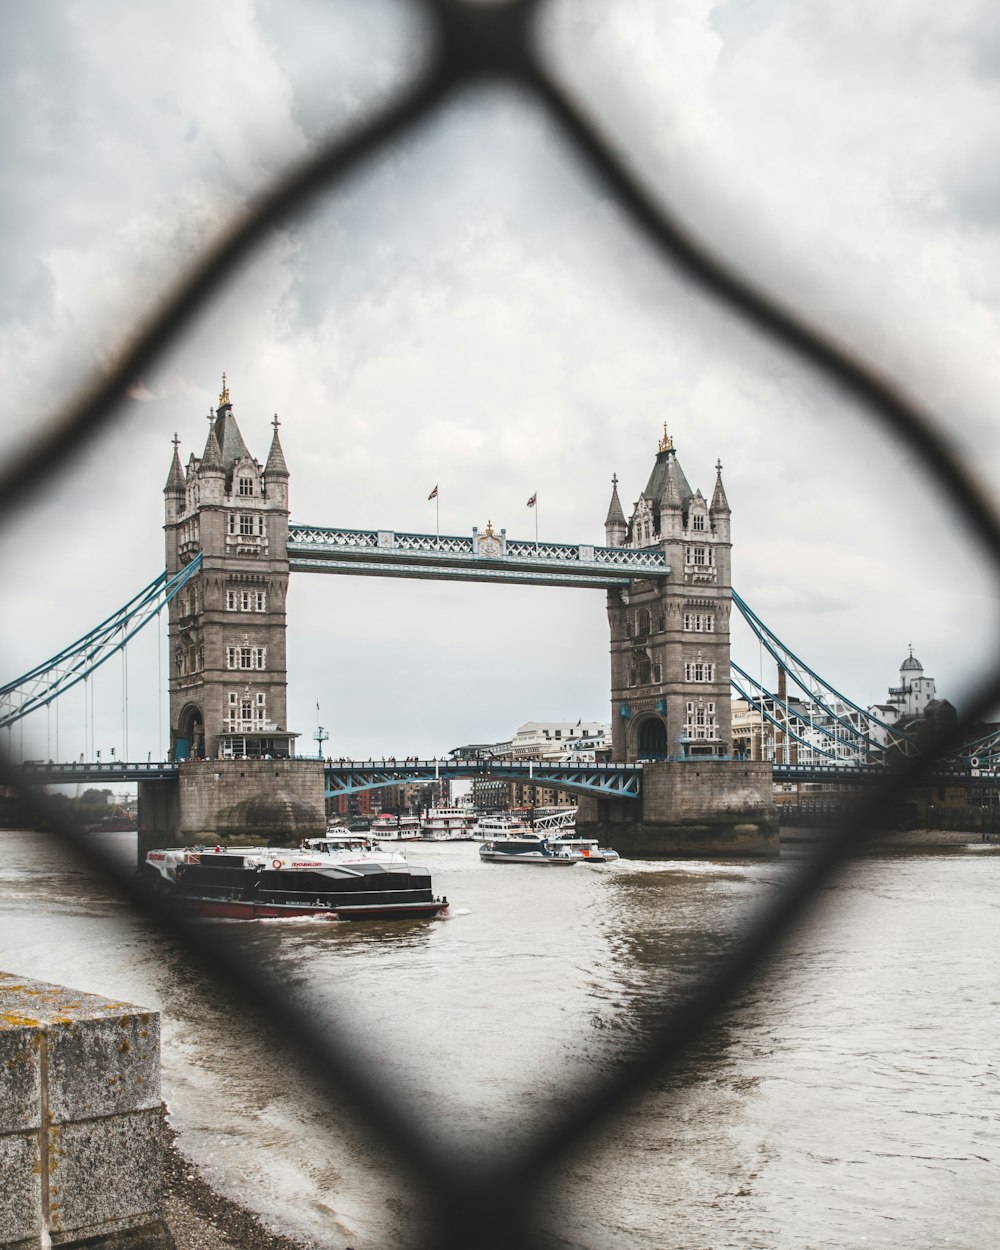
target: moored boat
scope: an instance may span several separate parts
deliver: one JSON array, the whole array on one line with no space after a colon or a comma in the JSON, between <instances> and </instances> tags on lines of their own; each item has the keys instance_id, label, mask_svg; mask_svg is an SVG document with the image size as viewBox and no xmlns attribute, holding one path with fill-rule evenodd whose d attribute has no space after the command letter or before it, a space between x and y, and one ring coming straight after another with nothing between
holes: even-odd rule
<instances>
[{"instance_id":1,"label":"moored boat","mask_svg":"<svg viewBox=\"0 0 1000 1250\"><path fill-rule=\"evenodd\" d=\"M556 840L546 838L529 830L521 831L484 840L479 849L480 858L484 861L498 863L526 863L568 867L588 861L582 852L567 845L562 845Z\"/></svg>"},{"instance_id":2,"label":"moored boat","mask_svg":"<svg viewBox=\"0 0 1000 1250\"><path fill-rule=\"evenodd\" d=\"M525 821L509 812L481 815L472 831L472 836L477 839L490 839L500 837L519 836L525 833L531 833L530 827Z\"/></svg>"},{"instance_id":3,"label":"moored boat","mask_svg":"<svg viewBox=\"0 0 1000 1250\"><path fill-rule=\"evenodd\" d=\"M443 805L425 810L421 818L420 825L422 837L428 840L468 840L472 835L470 831L470 819L467 809L457 806Z\"/></svg>"},{"instance_id":4,"label":"moored boat","mask_svg":"<svg viewBox=\"0 0 1000 1250\"><path fill-rule=\"evenodd\" d=\"M430 873L425 867L409 864L401 852L384 851L364 836L310 838L298 849L266 847L247 848L197 847L150 850L140 871L152 889L164 894L185 914L203 918L252 919L315 916L333 919L406 919L438 916L447 910L447 899L433 895Z\"/></svg>"}]
</instances>

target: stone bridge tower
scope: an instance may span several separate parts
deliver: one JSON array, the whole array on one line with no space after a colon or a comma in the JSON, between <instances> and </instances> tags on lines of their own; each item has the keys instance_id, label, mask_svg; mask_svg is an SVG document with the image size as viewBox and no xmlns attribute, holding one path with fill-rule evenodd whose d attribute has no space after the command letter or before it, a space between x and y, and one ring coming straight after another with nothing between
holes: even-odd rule
<instances>
[{"instance_id":1,"label":"stone bridge tower","mask_svg":"<svg viewBox=\"0 0 1000 1250\"><path fill-rule=\"evenodd\" d=\"M235 758L287 758L293 754L295 735L287 729L286 621L288 506L288 472L278 435L278 417L264 468L249 452L238 428L224 375L218 409L210 414L208 436L201 459L192 454L183 470L174 438L174 455L164 492L167 573L171 575L201 552L202 569L169 604L169 690L172 759Z\"/></svg>"},{"instance_id":2,"label":"stone bridge tower","mask_svg":"<svg viewBox=\"0 0 1000 1250\"><path fill-rule=\"evenodd\" d=\"M715 758L731 756L730 678L731 546L730 510L723 485L720 462L711 501L690 487L665 426L653 470L627 522L619 500L616 478L605 526L607 545L663 549L671 572L664 581L634 580L627 591L609 592L608 607L611 637L612 732L613 758L618 761Z\"/></svg>"},{"instance_id":3,"label":"stone bridge tower","mask_svg":"<svg viewBox=\"0 0 1000 1250\"><path fill-rule=\"evenodd\" d=\"M777 811L773 803L771 764L732 759L730 673L731 561L731 516L719 465L711 501L689 485L665 426L651 474L627 521L618 496L616 478L605 524L607 545L663 550L670 571L666 579L632 579L627 590L609 591L613 759L623 762L643 761L639 801L580 798L576 829L584 836L605 837L623 853L636 856L772 856L779 852Z\"/></svg>"}]
</instances>

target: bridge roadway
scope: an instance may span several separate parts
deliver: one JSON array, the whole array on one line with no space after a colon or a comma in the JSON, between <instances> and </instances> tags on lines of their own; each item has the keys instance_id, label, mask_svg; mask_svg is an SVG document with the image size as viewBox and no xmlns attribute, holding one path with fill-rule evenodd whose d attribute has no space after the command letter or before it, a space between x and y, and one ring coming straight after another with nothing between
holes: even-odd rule
<instances>
[{"instance_id":1,"label":"bridge roadway","mask_svg":"<svg viewBox=\"0 0 1000 1250\"><path fill-rule=\"evenodd\" d=\"M346 759L325 762L327 797L410 783L425 783L436 780L459 780L487 776L504 781L518 781L613 798L634 799L640 797L643 762L571 764L537 760L503 761L490 760L412 759L382 758L357 761ZM179 766L176 761L135 762L119 761L85 762L24 761L19 770L27 784L45 785L166 780L178 776ZM776 783L875 784L890 771L880 766L793 765L775 764L772 772ZM940 768L925 775L925 784L982 788L1000 785L997 770ZM234 767L241 761L224 759L210 762L221 768ZM690 767L698 767L698 761L689 760Z\"/></svg>"}]
</instances>

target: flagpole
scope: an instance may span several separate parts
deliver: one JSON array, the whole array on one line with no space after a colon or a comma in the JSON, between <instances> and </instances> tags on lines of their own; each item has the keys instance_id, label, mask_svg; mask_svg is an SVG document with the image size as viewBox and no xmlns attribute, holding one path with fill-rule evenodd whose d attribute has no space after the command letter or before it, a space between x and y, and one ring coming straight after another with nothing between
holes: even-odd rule
<instances>
[{"instance_id":1,"label":"flagpole","mask_svg":"<svg viewBox=\"0 0 1000 1250\"><path fill-rule=\"evenodd\" d=\"M538 527L538 520L539 510L537 500L537 489L534 496L535 502L534 506L535 518L536 555L537 557L539 548Z\"/></svg>"}]
</instances>

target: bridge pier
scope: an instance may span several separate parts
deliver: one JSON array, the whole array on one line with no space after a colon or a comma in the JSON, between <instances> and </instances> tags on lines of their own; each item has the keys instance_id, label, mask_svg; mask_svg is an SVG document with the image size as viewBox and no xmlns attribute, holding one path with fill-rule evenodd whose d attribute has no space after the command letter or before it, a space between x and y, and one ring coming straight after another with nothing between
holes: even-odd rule
<instances>
[{"instance_id":1,"label":"bridge pier","mask_svg":"<svg viewBox=\"0 0 1000 1250\"><path fill-rule=\"evenodd\" d=\"M297 845L305 837L322 835L326 830L324 762L320 759L283 759L189 760L180 762L177 780L139 782L138 852L140 863L153 847L206 843L228 845Z\"/></svg>"},{"instance_id":2,"label":"bridge pier","mask_svg":"<svg viewBox=\"0 0 1000 1250\"><path fill-rule=\"evenodd\" d=\"M178 844L180 823L179 789L176 777L165 779L139 781L137 785L138 814L137 825L137 855L139 864L143 863L149 850Z\"/></svg>"},{"instance_id":3,"label":"bridge pier","mask_svg":"<svg viewBox=\"0 0 1000 1250\"><path fill-rule=\"evenodd\" d=\"M581 796L577 817L578 834L607 841L626 857L673 858L740 858L777 856L779 852L778 811L773 801L771 767L768 763L709 759L643 764L641 799L637 802Z\"/></svg>"}]
</instances>

